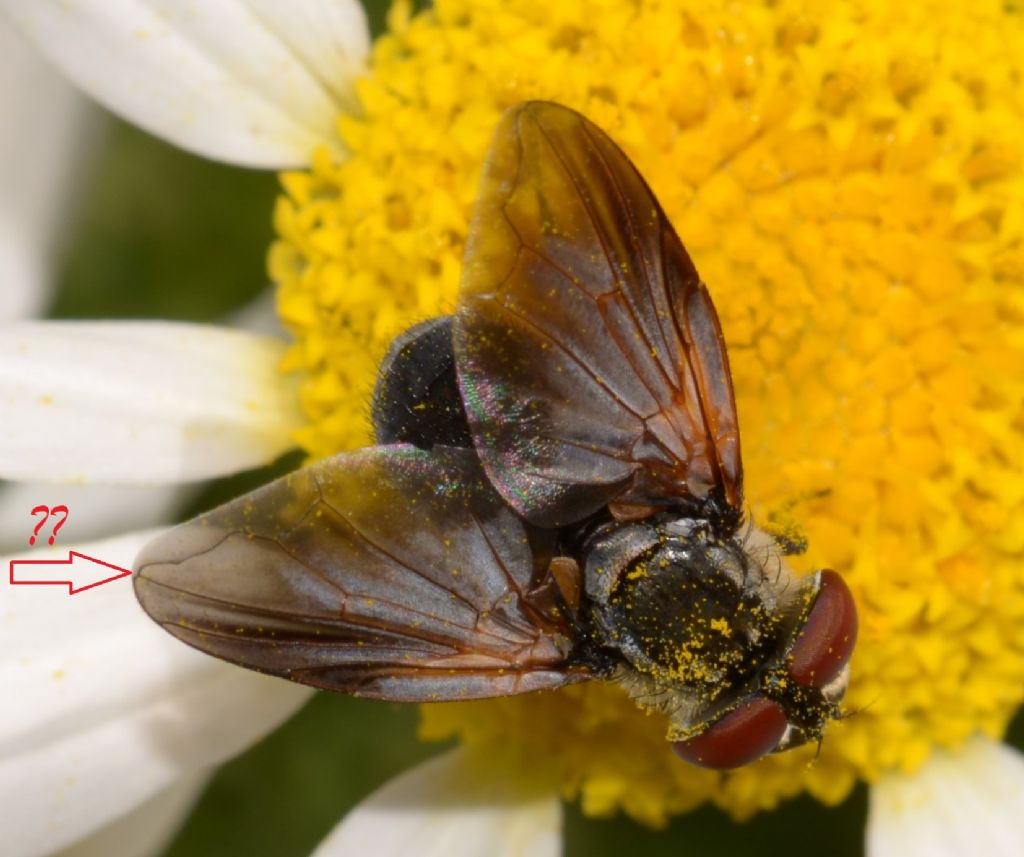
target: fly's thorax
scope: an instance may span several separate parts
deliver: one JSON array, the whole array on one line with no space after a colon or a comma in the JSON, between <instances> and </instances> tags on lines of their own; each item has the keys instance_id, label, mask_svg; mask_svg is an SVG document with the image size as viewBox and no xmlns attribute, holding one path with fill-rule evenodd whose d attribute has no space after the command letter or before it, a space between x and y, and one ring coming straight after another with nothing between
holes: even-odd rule
<instances>
[{"instance_id":1,"label":"fly's thorax","mask_svg":"<svg viewBox=\"0 0 1024 857\"><path fill-rule=\"evenodd\" d=\"M639 704L671 713L673 737L679 737L728 708L759 686L765 673L782 660L811 595L786 564L772 537L752 527L722 535L706 520L684 518L608 526L591 541L585 559L585 584L594 615L593 624L600 642L621 655L620 680Z\"/></svg>"}]
</instances>

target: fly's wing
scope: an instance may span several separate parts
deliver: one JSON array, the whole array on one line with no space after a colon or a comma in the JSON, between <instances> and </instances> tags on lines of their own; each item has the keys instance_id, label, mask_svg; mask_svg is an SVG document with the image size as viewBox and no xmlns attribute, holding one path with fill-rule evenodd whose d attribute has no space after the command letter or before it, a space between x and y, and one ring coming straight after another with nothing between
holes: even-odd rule
<instances>
[{"instance_id":1,"label":"fly's wing","mask_svg":"<svg viewBox=\"0 0 1024 857\"><path fill-rule=\"evenodd\" d=\"M489 697L555 687L586 678L586 672L567 666L572 634L562 611L541 593L552 591L536 570L526 529L490 486L472 450L388 446L345 454L296 472L169 531L146 547L136 561L135 593L146 612L172 634L204 652L253 669L327 689L395 701L431 701Z\"/></svg>"},{"instance_id":2,"label":"fly's wing","mask_svg":"<svg viewBox=\"0 0 1024 857\"><path fill-rule=\"evenodd\" d=\"M497 128L487 160L466 251L454 340L460 384L475 444L494 485L523 517L543 526L558 526L583 518L612 500L655 505L700 505L711 496L732 509L740 508L742 474L737 417L723 336L708 291L649 187L623 152L599 128L574 111L553 103L529 102L508 110Z\"/></svg>"}]
</instances>

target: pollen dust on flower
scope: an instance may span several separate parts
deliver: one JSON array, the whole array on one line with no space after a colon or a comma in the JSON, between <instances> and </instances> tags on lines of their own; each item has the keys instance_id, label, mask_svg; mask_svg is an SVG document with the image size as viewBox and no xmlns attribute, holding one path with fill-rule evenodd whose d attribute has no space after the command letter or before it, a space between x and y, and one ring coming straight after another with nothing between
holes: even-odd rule
<instances>
[{"instance_id":1,"label":"pollen dust on flower","mask_svg":"<svg viewBox=\"0 0 1024 857\"><path fill-rule=\"evenodd\" d=\"M862 628L847 705L858 714L830 727L816 763L814 747L789 752L726 775L680 764L664 742L665 724L639 710L615 687L598 683L493 702L424 707L423 733L542 760L567 796L579 795L589 814L624 811L653 825L708 799L742 817L805 789L827 803L843 799L855 781L888 768L915 769L933 745L954 746L978 730L998 736L1024 694L1024 64L1022 17L1001 2L803 4L794 0L710 3L518 0L440 0L417 16L397 4L359 90L363 116L338 120L353 157L341 166L319 152L310 172L285 174L270 262L282 317L297 337L286 368L304 373L303 403L310 422L299 438L314 458L367 442L366 404L377 362L392 337L414 321L452 309L471 207L485 149L501 110L526 98L555 99L583 111L619 141L652 184L710 287L728 340L743 433L747 495L755 520L779 515L799 523L810 541L805 567L828 566L842 571L858 599Z\"/></svg>"}]
</instances>

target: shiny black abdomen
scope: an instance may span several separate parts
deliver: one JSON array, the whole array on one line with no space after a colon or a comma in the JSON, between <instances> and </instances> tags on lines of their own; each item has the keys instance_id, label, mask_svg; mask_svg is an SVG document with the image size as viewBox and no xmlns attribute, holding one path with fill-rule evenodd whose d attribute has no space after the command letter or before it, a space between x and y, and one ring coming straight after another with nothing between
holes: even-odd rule
<instances>
[{"instance_id":1,"label":"shiny black abdomen","mask_svg":"<svg viewBox=\"0 0 1024 857\"><path fill-rule=\"evenodd\" d=\"M395 338L380 367L372 401L372 420L376 442L380 444L409 443L426 450L436 445L469 447L473 444L457 380L451 335L452 316L446 316L421 322Z\"/></svg>"}]
</instances>

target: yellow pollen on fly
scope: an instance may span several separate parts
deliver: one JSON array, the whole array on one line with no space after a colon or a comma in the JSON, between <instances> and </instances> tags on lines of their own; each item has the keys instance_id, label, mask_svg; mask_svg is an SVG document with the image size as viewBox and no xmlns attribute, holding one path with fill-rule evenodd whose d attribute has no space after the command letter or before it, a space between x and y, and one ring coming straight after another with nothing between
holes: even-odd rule
<instances>
[{"instance_id":1,"label":"yellow pollen on fly","mask_svg":"<svg viewBox=\"0 0 1024 857\"><path fill-rule=\"evenodd\" d=\"M710 621L710 627L712 630L725 637L730 637L732 634L732 630L728 622L725 619L717 618Z\"/></svg>"},{"instance_id":2,"label":"yellow pollen on fly","mask_svg":"<svg viewBox=\"0 0 1024 857\"><path fill-rule=\"evenodd\" d=\"M473 748L545 761L544 774L595 816L622 810L650 825L709 801L742 818L805 790L829 804L886 769L914 770L935 746L956 746L977 731L999 736L1024 696L1024 86L1024 20L1003 2L841 3L492 0L439 0L416 16L398 2L358 89L361 114L338 119L351 159L335 164L324 147L307 172L286 173L274 216L278 238L268 255L281 317L296 338L284 368L302 373L302 403L309 420L298 439L315 459L368 442L367 404L378 362L392 338L414 322L454 308L463 248L486 145L502 110L525 99L555 99L583 112L621 144L652 186L710 288L728 343L742 432L746 495L754 521L792 520L809 541L799 569L832 567L845 576L857 600L861 625L845 707L857 714L830 725L820 748L802 747L725 774L686 766L667 747L665 720L638 709L616 685L596 682L495 701L423 706L422 734L429 738L459 737ZM680 652L680 669L696 652Z\"/></svg>"}]
</instances>

